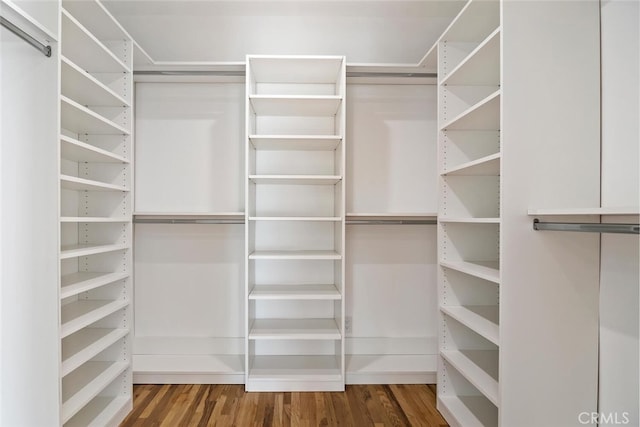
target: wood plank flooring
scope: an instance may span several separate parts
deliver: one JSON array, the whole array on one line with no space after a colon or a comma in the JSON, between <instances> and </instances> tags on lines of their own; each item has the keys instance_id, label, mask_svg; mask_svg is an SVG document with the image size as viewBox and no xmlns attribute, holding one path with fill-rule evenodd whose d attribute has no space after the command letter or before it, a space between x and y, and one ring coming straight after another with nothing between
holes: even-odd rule
<instances>
[{"instance_id":1,"label":"wood plank flooring","mask_svg":"<svg viewBox=\"0 0 640 427\"><path fill-rule=\"evenodd\" d=\"M165 427L244 426L291 426L295 427L318 426L335 426L372 427L392 426L447 427L446 423L435 407L435 385L348 385L344 393L333 392L245 393L243 385L134 385L134 409L120 427L155 426Z\"/></svg>"}]
</instances>

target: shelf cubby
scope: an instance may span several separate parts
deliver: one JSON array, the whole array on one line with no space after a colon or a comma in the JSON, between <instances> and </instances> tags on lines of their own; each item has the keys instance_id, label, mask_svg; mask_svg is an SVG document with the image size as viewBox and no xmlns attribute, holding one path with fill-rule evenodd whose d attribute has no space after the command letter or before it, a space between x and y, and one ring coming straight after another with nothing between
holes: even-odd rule
<instances>
[{"instance_id":1,"label":"shelf cubby","mask_svg":"<svg viewBox=\"0 0 640 427\"><path fill-rule=\"evenodd\" d=\"M341 181L342 177L334 175L250 175L249 180L254 183L259 184L284 185L334 185Z\"/></svg>"},{"instance_id":2,"label":"shelf cubby","mask_svg":"<svg viewBox=\"0 0 640 427\"><path fill-rule=\"evenodd\" d=\"M259 115L266 116L285 116L289 117L304 116L320 117L327 116L335 116L342 101L342 97L330 95L326 96L282 95L250 95L249 101L254 112Z\"/></svg>"},{"instance_id":3,"label":"shelf cubby","mask_svg":"<svg viewBox=\"0 0 640 427\"><path fill-rule=\"evenodd\" d=\"M78 162L114 163L130 164L128 159L122 156L92 145L64 135L60 135L61 158L63 159Z\"/></svg>"},{"instance_id":4,"label":"shelf cubby","mask_svg":"<svg viewBox=\"0 0 640 427\"><path fill-rule=\"evenodd\" d=\"M451 351L443 351L442 355L444 359L467 379L472 384L488 398L494 405L498 406L498 383L497 379L498 367L498 350L453 350Z\"/></svg>"},{"instance_id":5,"label":"shelf cubby","mask_svg":"<svg viewBox=\"0 0 640 427\"><path fill-rule=\"evenodd\" d=\"M250 300L340 300L342 296L337 288L334 284L293 284L281 285L275 284L273 285L256 285L250 290L249 297Z\"/></svg>"},{"instance_id":6,"label":"shelf cubby","mask_svg":"<svg viewBox=\"0 0 640 427\"><path fill-rule=\"evenodd\" d=\"M497 305L488 306L441 306L441 311L492 343L498 345L499 343L499 309Z\"/></svg>"},{"instance_id":7,"label":"shelf cubby","mask_svg":"<svg viewBox=\"0 0 640 427\"><path fill-rule=\"evenodd\" d=\"M92 134L129 135L130 131L110 120L84 106L61 94L61 127L76 134Z\"/></svg>"},{"instance_id":8,"label":"shelf cubby","mask_svg":"<svg viewBox=\"0 0 640 427\"><path fill-rule=\"evenodd\" d=\"M479 85L491 85L498 86L500 83L500 29L497 28L481 43L440 81L442 85L468 85L472 86Z\"/></svg>"},{"instance_id":9,"label":"shelf cubby","mask_svg":"<svg viewBox=\"0 0 640 427\"><path fill-rule=\"evenodd\" d=\"M253 147L257 150L277 150L292 151L296 150L313 151L334 151L341 142L343 137L336 135L250 135L249 139Z\"/></svg>"},{"instance_id":10,"label":"shelf cubby","mask_svg":"<svg viewBox=\"0 0 640 427\"><path fill-rule=\"evenodd\" d=\"M254 319L251 326L248 337L249 340L339 340L341 337L340 331L334 319Z\"/></svg>"},{"instance_id":11,"label":"shelf cubby","mask_svg":"<svg viewBox=\"0 0 640 427\"><path fill-rule=\"evenodd\" d=\"M127 335L129 331L123 328L85 328L63 339L62 344L62 367L61 376L64 377Z\"/></svg>"},{"instance_id":12,"label":"shelf cubby","mask_svg":"<svg viewBox=\"0 0 640 427\"><path fill-rule=\"evenodd\" d=\"M115 191L128 192L129 188L119 185L106 183L88 179L65 175L61 175L60 180L61 184L61 188L70 190L83 191Z\"/></svg>"},{"instance_id":13,"label":"shelf cubby","mask_svg":"<svg viewBox=\"0 0 640 427\"><path fill-rule=\"evenodd\" d=\"M61 284L60 299L64 299L114 282L127 279L129 277L129 273L125 272L110 272L106 273L102 272L77 272L61 276Z\"/></svg>"},{"instance_id":14,"label":"shelf cubby","mask_svg":"<svg viewBox=\"0 0 640 427\"><path fill-rule=\"evenodd\" d=\"M440 181L440 189L441 211L439 217L440 221L447 218L495 218L500 216L500 177L490 175L464 176L452 175L442 177Z\"/></svg>"},{"instance_id":15,"label":"shelf cubby","mask_svg":"<svg viewBox=\"0 0 640 427\"><path fill-rule=\"evenodd\" d=\"M127 413L132 404L131 397L124 395L118 395L114 396L98 396L94 398L73 416L68 422L64 423L64 427L85 427L91 425L101 426L104 425L109 425L115 421L117 421L119 416L124 417Z\"/></svg>"},{"instance_id":16,"label":"shelf cubby","mask_svg":"<svg viewBox=\"0 0 640 427\"><path fill-rule=\"evenodd\" d=\"M446 170L441 174L443 175L456 176L454 175L465 176L500 176L500 165L501 153L494 153L487 156L461 164Z\"/></svg>"},{"instance_id":17,"label":"shelf cubby","mask_svg":"<svg viewBox=\"0 0 640 427\"><path fill-rule=\"evenodd\" d=\"M81 105L92 106L130 107L129 103L121 96L67 58L63 56L61 58L61 93L68 98L73 100Z\"/></svg>"},{"instance_id":18,"label":"shelf cubby","mask_svg":"<svg viewBox=\"0 0 640 427\"><path fill-rule=\"evenodd\" d=\"M501 91L498 89L482 99L470 107L445 122L441 124L441 130L500 130L500 105Z\"/></svg>"},{"instance_id":19,"label":"shelf cubby","mask_svg":"<svg viewBox=\"0 0 640 427\"><path fill-rule=\"evenodd\" d=\"M335 251L331 250L282 250L278 251L274 250L261 250L259 251L255 251L249 254L249 259L252 260L338 260L342 259L342 255Z\"/></svg>"},{"instance_id":20,"label":"shelf cubby","mask_svg":"<svg viewBox=\"0 0 640 427\"><path fill-rule=\"evenodd\" d=\"M62 306L61 321L61 338L65 338L70 335L114 313L123 308L127 307L129 303L127 300L120 299L118 300L79 300Z\"/></svg>"}]
</instances>

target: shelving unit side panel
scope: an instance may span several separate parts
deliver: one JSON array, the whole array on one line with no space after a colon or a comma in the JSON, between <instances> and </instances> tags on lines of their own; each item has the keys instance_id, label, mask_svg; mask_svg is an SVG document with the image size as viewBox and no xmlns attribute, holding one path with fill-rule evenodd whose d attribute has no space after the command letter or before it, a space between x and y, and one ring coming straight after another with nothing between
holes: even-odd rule
<instances>
[{"instance_id":1,"label":"shelving unit side panel","mask_svg":"<svg viewBox=\"0 0 640 427\"><path fill-rule=\"evenodd\" d=\"M577 425L576 413L597 411L599 235L586 233L546 233L533 231L527 212L528 206L563 206L571 208L598 206L600 197L600 75L599 4L594 2L503 2L503 48L502 169L501 314L500 347L501 425L547 425L550 415L557 425ZM531 358L542 348L553 348L554 358ZM555 392L541 395L538 390L551 390Z\"/></svg>"}]
</instances>

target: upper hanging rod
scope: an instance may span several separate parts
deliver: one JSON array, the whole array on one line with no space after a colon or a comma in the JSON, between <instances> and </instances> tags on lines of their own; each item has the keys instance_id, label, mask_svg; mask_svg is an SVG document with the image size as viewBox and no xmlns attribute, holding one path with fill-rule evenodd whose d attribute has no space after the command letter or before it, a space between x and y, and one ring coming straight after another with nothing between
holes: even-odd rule
<instances>
[{"instance_id":1,"label":"upper hanging rod","mask_svg":"<svg viewBox=\"0 0 640 427\"><path fill-rule=\"evenodd\" d=\"M562 231L585 232L609 233L630 234L640 234L640 224L605 223L567 223L541 222L537 219L533 219L533 226L534 230Z\"/></svg>"},{"instance_id":2,"label":"upper hanging rod","mask_svg":"<svg viewBox=\"0 0 640 427\"><path fill-rule=\"evenodd\" d=\"M51 57L52 51L50 46L42 43L30 35L20 28L3 17L0 17L0 24L19 37L34 47L48 57Z\"/></svg>"},{"instance_id":3,"label":"upper hanging rod","mask_svg":"<svg viewBox=\"0 0 640 427\"><path fill-rule=\"evenodd\" d=\"M241 218L210 218L206 219L186 218L135 218L133 222L135 223L154 224L244 224L245 220ZM356 220L346 220L345 223L349 225L433 225L438 222L435 220L401 219L360 219Z\"/></svg>"},{"instance_id":4,"label":"upper hanging rod","mask_svg":"<svg viewBox=\"0 0 640 427\"><path fill-rule=\"evenodd\" d=\"M232 77L245 77L246 74L244 70L181 70L171 71L152 70L148 71L134 71L134 76L209 76ZM437 78L437 73L403 72L371 72L355 71L353 72L346 72L346 77L399 77L422 78Z\"/></svg>"}]
</instances>

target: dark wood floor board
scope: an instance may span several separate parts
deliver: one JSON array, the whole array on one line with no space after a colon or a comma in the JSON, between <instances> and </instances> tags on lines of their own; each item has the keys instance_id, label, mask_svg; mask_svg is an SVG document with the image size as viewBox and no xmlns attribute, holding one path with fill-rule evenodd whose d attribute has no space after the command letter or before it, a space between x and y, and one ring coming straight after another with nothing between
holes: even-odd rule
<instances>
[{"instance_id":1,"label":"dark wood floor board","mask_svg":"<svg viewBox=\"0 0 640 427\"><path fill-rule=\"evenodd\" d=\"M427 385L348 385L345 392L303 392L245 393L243 385L196 385L134 385L133 409L121 427L267 427L423 427L447 427L446 423L435 407L435 388Z\"/></svg>"}]
</instances>

